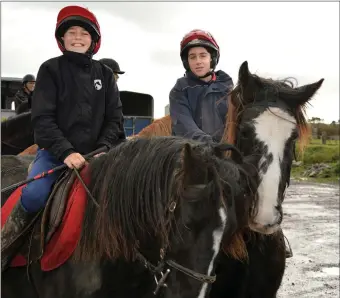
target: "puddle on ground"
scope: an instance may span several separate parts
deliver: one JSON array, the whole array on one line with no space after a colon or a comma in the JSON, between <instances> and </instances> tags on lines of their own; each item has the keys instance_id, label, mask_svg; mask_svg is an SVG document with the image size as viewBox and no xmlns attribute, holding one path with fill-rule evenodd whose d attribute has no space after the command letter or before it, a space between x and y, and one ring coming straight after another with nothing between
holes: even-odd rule
<instances>
[{"instance_id":1,"label":"puddle on ground","mask_svg":"<svg viewBox=\"0 0 340 298\"><path fill-rule=\"evenodd\" d=\"M339 267L325 267L321 269L322 271L323 272L329 275L335 276L339 276Z\"/></svg>"}]
</instances>

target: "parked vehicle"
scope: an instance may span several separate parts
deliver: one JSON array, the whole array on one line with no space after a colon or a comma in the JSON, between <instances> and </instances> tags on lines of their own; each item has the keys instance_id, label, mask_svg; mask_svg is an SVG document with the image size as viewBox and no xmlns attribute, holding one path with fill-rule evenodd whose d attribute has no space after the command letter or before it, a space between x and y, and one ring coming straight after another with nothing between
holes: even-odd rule
<instances>
[{"instance_id":1,"label":"parked vehicle","mask_svg":"<svg viewBox=\"0 0 340 298\"><path fill-rule=\"evenodd\" d=\"M125 132L127 136L139 133L142 129L152 123L154 116L154 101L152 95L129 91L120 91L120 97L123 105L124 123ZM21 79L12 77L1 77L1 116L2 120L12 117L16 115L14 109L12 109L12 104L14 100L15 93L21 88Z\"/></svg>"}]
</instances>

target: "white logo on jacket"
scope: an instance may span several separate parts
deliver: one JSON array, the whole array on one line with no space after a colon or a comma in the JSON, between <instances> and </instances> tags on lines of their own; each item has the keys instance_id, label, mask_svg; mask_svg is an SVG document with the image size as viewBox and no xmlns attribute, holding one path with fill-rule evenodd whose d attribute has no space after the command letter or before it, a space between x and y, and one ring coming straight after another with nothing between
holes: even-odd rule
<instances>
[{"instance_id":1,"label":"white logo on jacket","mask_svg":"<svg viewBox=\"0 0 340 298\"><path fill-rule=\"evenodd\" d=\"M102 86L102 83L100 79L95 79L94 82L94 86L96 90L101 90Z\"/></svg>"}]
</instances>

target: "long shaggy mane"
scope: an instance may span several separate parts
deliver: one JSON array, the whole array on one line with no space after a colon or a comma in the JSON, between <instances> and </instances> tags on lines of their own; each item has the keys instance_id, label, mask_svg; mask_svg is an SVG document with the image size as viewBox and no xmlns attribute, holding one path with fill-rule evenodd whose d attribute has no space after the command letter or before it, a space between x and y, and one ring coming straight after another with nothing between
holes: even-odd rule
<instances>
[{"instance_id":1,"label":"long shaggy mane","mask_svg":"<svg viewBox=\"0 0 340 298\"><path fill-rule=\"evenodd\" d=\"M172 200L176 199L177 182L180 155L184 145L189 141L172 137L170 138L155 138L151 140L142 138L133 139L114 148L110 152L95 159L89 165L91 181L89 189L101 207L97 207L88 200L81 239L75 257L77 259L88 260L99 259L105 255L109 258L123 257L128 260L135 258L135 251L140 245L135 239L159 239L160 245L167 246L169 242L168 207Z\"/></svg>"}]
</instances>

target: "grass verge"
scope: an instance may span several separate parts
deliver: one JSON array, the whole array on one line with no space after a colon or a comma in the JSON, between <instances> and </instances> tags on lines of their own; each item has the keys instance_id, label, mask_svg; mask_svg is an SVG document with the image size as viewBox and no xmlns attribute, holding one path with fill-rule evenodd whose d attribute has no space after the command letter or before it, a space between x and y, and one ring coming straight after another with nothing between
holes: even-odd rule
<instances>
[{"instance_id":1,"label":"grass verge","mask_svg":"<svg viewBox=\"0 0 340 298\"><path fill-rule=\"evenodd\" d=\"M298 154L298 143L296 148L297 156L297 160L301 162L301 166L293 166L291 175L293 179L300 180L306 180L314 182L327 183L339 183L340 179L340 145L339 140L327 140L327 144L322 144L320 139L313 139L308 145L305 149L304 154ZM318 164L324 164L330 167L321 170L315 177L309 177L303 174Z\"/></svg>"}]
</instances>

